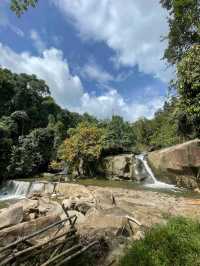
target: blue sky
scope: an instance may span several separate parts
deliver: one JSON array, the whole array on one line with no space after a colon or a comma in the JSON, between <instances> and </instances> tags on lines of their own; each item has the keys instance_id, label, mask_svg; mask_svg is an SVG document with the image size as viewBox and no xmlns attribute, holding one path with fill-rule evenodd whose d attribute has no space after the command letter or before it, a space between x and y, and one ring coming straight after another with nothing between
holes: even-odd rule
<instances>
[{"instance_id":1,"label":"blue sky","mask_svg":"<svg viewBox=\"0 0 200 266\"><path fill-rule=\"evenodd\" d=\"M9 0L0 0L0 65L10 69L14 72L21 73L35 74L46 81L56 102L65 108L82 113L87 112L100 118L109 118L113 113L123 116L125 120L133 121L143 116L151 118L156 110L162 106L164 101L167 97L167 85L172 75L172 70L166 67L165 63L161 59L166 43L160 41L162 35L166 35L168 29L165 10L160 7L159 0L72 0L41 0L35 9L31 9L19 18L9 10Z\"/></svg>"}]
</instances>

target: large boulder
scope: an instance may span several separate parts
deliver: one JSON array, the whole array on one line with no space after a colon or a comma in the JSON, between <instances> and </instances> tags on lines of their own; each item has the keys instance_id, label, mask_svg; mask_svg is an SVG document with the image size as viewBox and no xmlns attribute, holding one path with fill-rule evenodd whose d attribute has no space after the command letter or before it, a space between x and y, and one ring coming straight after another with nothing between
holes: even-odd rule
<instances>
[{"instance_id":1,"label":"large boulder","mask_svg":"<svg viewBox=\"0 0 200 266\"><path fill-rule=\"evenodd\" d=\"M99 171L109 178L112 179L116 178L125 179L130 180L128 179L133 179L135 175L134 167L135 161L133 154L121 154L123 155L110 156L106 157L103 159L99 168Z\"/></svg>"},{"instance_id":2,"label":"large boulder","mask_svg":"<svg viewBox=\"0 0 200 266\"><path fill-rule=\"evenodd\" d=\"M163 177L166 181L170 181L175 184L189 188L194 188L198 186L200 177L200 139L194 139L196 140L189 141L182 144L176 145L169 148L158 150L160 151L155 151L148 154L148 160L151 166L157 175L158 176Z\"/></svg>"},{"instance_id":3,"label":"large boulder","mask_svg":"<svg viewBox=\"0 0 200 266\"><path fill-rule=\"evenodd\" d=\"M120 235L129 236L132 234L131 230L130 225L127 218L126 217L125 212L123 213L118 212L111 210L113 209L108 210L110 211L98 210L94 208L87 213L85 217L85 221L78 225L78 230L81 236L82 235L105 236L105 235L116 236Z\"/></svg>"},{"instance_id":4,"label":"large boulder","mask_svg":"<svg viewBox=\"0 0 200 266\"><path fill-rule=\"evenodd\" d=\"M0 229L11 226L15 225L21 222L22 222L23 218L23 210L22 206L15 207L11 206L7 209L3 210L0 214Z\"/></svg>"}]
</instances>

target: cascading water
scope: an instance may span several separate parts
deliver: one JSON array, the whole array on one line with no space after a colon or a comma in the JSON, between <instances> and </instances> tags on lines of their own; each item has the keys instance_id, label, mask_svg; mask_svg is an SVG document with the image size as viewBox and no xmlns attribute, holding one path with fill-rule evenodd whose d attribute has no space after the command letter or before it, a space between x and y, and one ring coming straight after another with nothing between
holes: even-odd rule
<instances>
[{"instance_id":1,"label":"cascading water","mask_svg":"<svg viewBox=\"0 0 200 266\"><path fill-rule=\"evenodd\" d=\"M145 171L147 175L150 182L146 182L144 185L144 186L153 188L158 189L164 189L173 190L177 190L177 187L174 185L165 183L157 180L153 172L147 162L145 154L141 154L137 156L136 155L136 159L140 161L143 166L143 172Z\"/></svg>"},{"instance_id":2,"label":"cascading water","mask_svg":"<svg viewBox=\"0 0 200 266\"><path fill-rule=\"evenodd\" d=\"M53 193L55 185L52 183L48 183L40 181L28 182L30 181L22 181L10 180L9 182L8 180L0 190L0 201L12 200L25 198L29 193L35 193L39 192Z\"/></svg>"},{"instance_id":3,"label":"cascading water","mask_svg":"<svg viewBox=\"0 0 200 266\"><path fill-rule=\"evenodd\" d=\"M20 199L25 198L29 190L31 183L29 182L21 181L9 180L5 185L0 191L0 201L10 200L15 199Z\"/></svg>"},{"instance_id":4,"label":"cascading water","mask_svg":"<svg viewBox=\"0 0 200 266\"><path fill-rule=\"evenodd\" d=\"M31 193L38 192L42 192L44 190L45 184L41 182L34 182L32 183L31 183L29 191Z\"/></svg>"}]
</instances>

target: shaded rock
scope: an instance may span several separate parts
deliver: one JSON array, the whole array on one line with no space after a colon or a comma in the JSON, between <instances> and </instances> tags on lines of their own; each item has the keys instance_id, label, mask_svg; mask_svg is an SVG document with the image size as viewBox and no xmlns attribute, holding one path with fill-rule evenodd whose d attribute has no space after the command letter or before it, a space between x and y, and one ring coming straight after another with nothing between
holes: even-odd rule
<instances>
[{"instance_id":1,"label":"shaded rock","mask_svg":"<svg viewBox=\"0 0 200 266\"><path fill-rule=\"evenodd\" d=\"M66 210L70 210L71 209L76 210L84 214L86 214L89 209L95 206L95 200L91 197L87 198L83 197L80 198L76 197L70 197L69 199L65 199L62 201L62 205L64 206Z\"/></svg>"},{"instance_id":2,"label":"shaded rock","mask_svg":"<svg viewBox=\"0 0 200 266\"><path fill-rule=\"evenodd\" d=\"M29 219L32 220L36 218L36 213L30 213L29 215Z\"/></svg>"},{"instance_id":3,"label":"shaded rock","mask_svg":"<svg viewBox=\"0 0 200 266\"><path fill-rule=\"evenodd\" d=\"M157 174L157 176L162 176L166 181L170 181L180 186L183 186L189 188L193 188L197 187L199 183L200 165L200 139L194 139L196 140L189 141L182 144L176 145L169 148L158 150L160 151L155 151L148 154L148 158L149 162L153 169Z\"/></svg>"},{"instance_id":4,"label":"shaded rock","mask_svg":"<svg viewBox=\"0 0 200 266\"><path fill-rule=\"evenodd\" d=\"M66 218L66 215L62 207L58 202L49 200L49 198L47 198L43 197L38 200L38 206L39 214L42 215L48 215L53 214L61 218L62 219Z\"/></svg>"},{"instance_id":5,"label":"shaded rock","mask_svg":"<svg viewBox=\"0 0 200 266\"><path fill-rule=\"evenodd\" d=\"M34 209L38 207L38 200L26 199L28 198L24 199L23 199L18 202L17 202L11 206L14 208L22 207L23 208L23 212L25 213L29 213L31 209Z\"/></svg>"},{"instance_id":6,"label":"shaded rock","mask_svg":"<svg viewBox=\"0 0 200 266\"><path fill-rule=\"evenodd\" d=\"M11 206L7 209L6 209L0 213L0 229L11 226L15 225L19 223L23 220L23 208L21 206L15 207L17 206Z\"/></svg>"},{"instance_id":7,"label":"shaded rock","mask_svg":"<svg viewBox=\"0 0 200 266\"><path fill-rule=\"evenodd\" d=\"M90 202L86 200L79 200L76 205L75 208L77 210L85 215L91 208L95 206L95 203L94 202Z\"/></svg>"},{"instance_id":8,"label":"shaded rock","mask_svg":"<svg viewBox=\"0 0 200 266\"><path fill-rule=\"evenodd\" d=\"M133 179L134 177L134 164L135 160L133 154L122 154L124 155L111 156L105 157L99 167L99 171L110 178L111 179L115 178L114 179L118 178L123 179Z\"/></svg>"}]
</instances>

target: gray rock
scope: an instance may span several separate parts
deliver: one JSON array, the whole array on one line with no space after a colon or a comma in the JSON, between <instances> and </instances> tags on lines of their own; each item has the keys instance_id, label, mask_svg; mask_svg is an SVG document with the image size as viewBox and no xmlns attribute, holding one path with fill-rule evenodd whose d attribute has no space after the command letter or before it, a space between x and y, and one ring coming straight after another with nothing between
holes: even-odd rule
<instances>
[{"instance_id":1,"label":"gray rock","mask_svg":"<svg viewBox=\"0 0 200 266\"><path fill-rule=\"evenodd\" d=\"M105 157L99 167L99 171L106 176L111 179L115 179L118 178L122 179L129 180L134 178L134 167L135 159L133 154L121 154L123 155L111 156Z\"/></svg>"},{"instance_id":2,"label":"gray rock","mask_svg":"<svg viewBox=\"0 0 200 266\"><path fill-rule=\"evenodd\" d=\"M21 222L22 222L23 218L23 210L22 206L14 207L16 206L12 206L0 213L0 229L7 227L9 227L17 224Z\"/></svg>"}]
</instances>

